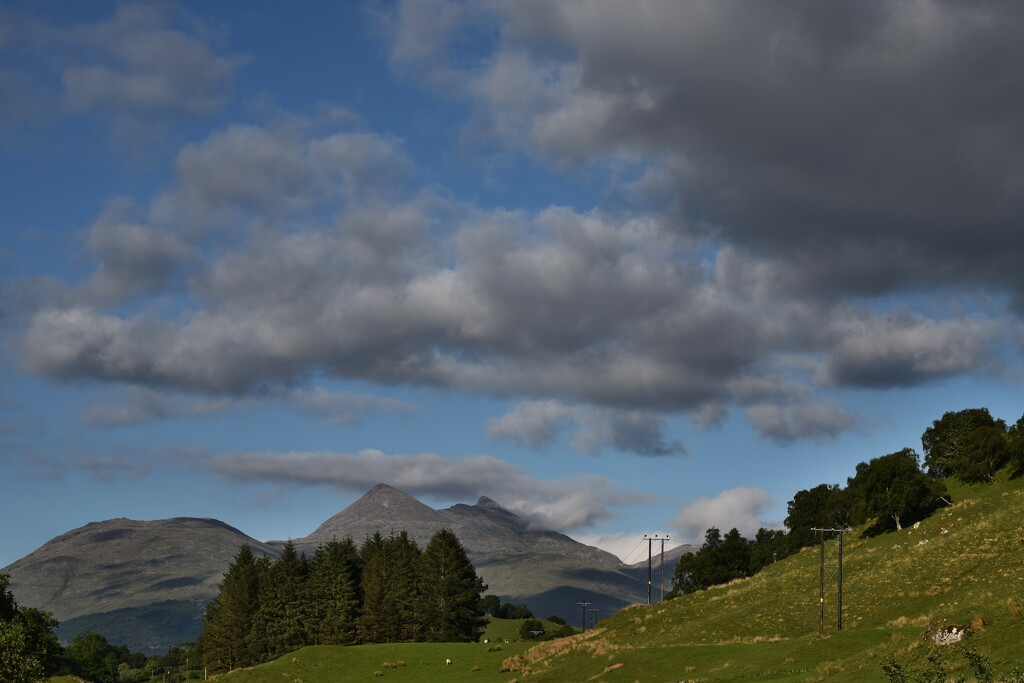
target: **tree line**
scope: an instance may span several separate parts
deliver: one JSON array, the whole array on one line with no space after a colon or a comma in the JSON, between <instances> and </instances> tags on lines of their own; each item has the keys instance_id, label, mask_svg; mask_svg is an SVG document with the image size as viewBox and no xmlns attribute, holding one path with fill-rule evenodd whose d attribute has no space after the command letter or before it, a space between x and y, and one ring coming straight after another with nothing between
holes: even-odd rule
<instances>
[{"instance_id":1,"label":"tree line","mask_svg":"<svg viewBox=\"0 0 1024 683\"><path fill-rule=\"evenodd\" d=\"M100 634L89 632L78 635L66 647L62 647L54 631L59 622L48 612L34 608L19 606L9 588L9 575L0 573L0 680L4 683L34 683L51 676L62 675L74 676L97 683L138 683L149 680L172 663L172 655L185 652L179 649L164 656L148 657L140 653L132 653L125 645L112 645ZM192 653L194 663L199 661L198 653Z\"/></svg>"},{"instance_id":2,"label":"tree line","mask_svg":"<svg viewBox=\"0 0 1024 683\"><path fill-rule=\"evenodd\" d=\"M723 535L718 528L709 528L699 551L682 557L676 567L670 597L690 593L752 575L769 564L818 541L813 528L843 528L866 525L864 534L871 535L902 529L903 525L921 520L938 508L951 503L943 478L954 477L967 484L992 482L999 471L1008 467L1011 478L1024 474L1024 415L1010 427L1001 419L993 418L986 407L947 412L924 431L921 438L923 457L910 447L860 463L844 488L837 484L823 484L797 492L787 506L786 530L759 529L754 539L745 539L735 527Z\"/></svg>"},{"instance_id":3,"label":"tree line","mask_svg":"<svg viewBox=\"0 0 1024 683\"><path fill-rule=\"evenodd\" d=\"M207 606L200 642L209 671L223 671L267 661L304 646L418 641L461 642L477 640L485 623L481 609L481 595L486 589L456 535L449 529L440 529L422 550L405 531L385 537L376 532L357 547L351 538L319 545L310 559L298 553L289 541L278 560L256 556L248 546L242 546L227 570L217 596Z\"/></svg>"}]
</instances>

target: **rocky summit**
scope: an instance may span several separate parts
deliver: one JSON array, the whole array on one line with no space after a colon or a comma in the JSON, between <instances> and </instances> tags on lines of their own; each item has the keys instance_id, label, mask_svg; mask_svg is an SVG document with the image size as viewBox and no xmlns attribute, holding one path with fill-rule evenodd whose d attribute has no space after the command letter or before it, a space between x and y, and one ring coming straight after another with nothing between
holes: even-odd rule
<instances>
[{"instance_id":1,"label":"rocky summit","mask_svg":"<svg viewBox=\"0 0 1024 683\"><path fill-rule=\"evenodd\" d=\"M91 523L50 540L34 552L0 571L11 575L11 587L19 603L51 611L63 623L59 634L66 639L86 630L95 630L136 650L159 651L171 643L193 639L201 633L203 607L216 594L219 582L238 549L245 543L261 554L276 558L284 542L260 542L225 523L209 519L175 518L153 521L119 519ZM614 555L578 542L561 533L532 528L527 521L485 496L472 505L460 504L437 511L392 486L381 483L305 537L294 540L296 548L310 555L320 543L350 537L358 543L375 532L385 536L405 530L422 548L438 529L449 528L456 533L489 590L506 602L524 603L539 616L558 614L570 619L576 614L577 600L588 600L606 614L646 599L646 575L622 564Z\"/></svg>"}]
</instances>

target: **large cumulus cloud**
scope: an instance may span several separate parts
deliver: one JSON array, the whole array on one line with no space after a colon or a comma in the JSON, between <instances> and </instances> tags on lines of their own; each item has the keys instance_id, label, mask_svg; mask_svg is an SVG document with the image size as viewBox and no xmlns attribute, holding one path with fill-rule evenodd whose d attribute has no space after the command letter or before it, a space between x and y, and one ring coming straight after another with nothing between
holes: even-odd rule
<instances>
[{"instance_id":1,"label":"large cumulus cloud","mask_svg":"<svg viewBox=\"0 0 1024 683\"><path fill-rule=\"evenodd\" d=\"M117 199L89 229L87 243L98 265L90 278L48 297L52 282L25 299L18 339L22 366L63 380L85 378L217 395L271 394L320 374L374 382L430 385L516 399L520 406L491 423L491 434L535 447L558 440L571 423L573 446L589 453L611 448L648 455L682 453L686 447L665 435L665 418L688 413L699 426L721 422L729 405L742 406L753 427L774 438L829 437L858 424L839 404L814 399L819 386L907 386L985 369L1010 321L952 314L934 318L916 311L875 312L865 305L773 294L771 264L729 247L710 250L682 236L655 211L582 211L555 206L532 212L481 208L409 182L412 166L399 141L358 129L325 130L307 121L280 126L231 126L181 150L176 181L141 208ZM144 418L110 413L92 418L114 424ZM171 294L180 304L170 309L157 303Z\"/></svg>"},{"instance_id":2,"label":"large cumulus cloud","mask_svg":"<svg viewBox=\"0 0 1024 683\"><path fill-rule=\"evenodd\" d=\"M648 158L672 184L679 230L719 237L782 273L785 290L808 296L872 295L919 285L989 285L1008 290L1020 306L1024 285L1013 256L1024 246L1018 226L1024 213L1024 126L1018 113L1024 104L1024 47L1018 37L1024 22L1024 8L1011 2L965 3L925 0L895 3L878 0L841 5L806 2L751 5L744 2L686 3L652 0L643 2L513 2L489 4L493 11L455 13L468 27L484 21L498 29L485 59L455 60L459 52L443 41L428 43L437 59L412 58L404 47L433 25L401 5L394 15L393 63L404 73L459 72L443 84L464 83L461 94L475 106L474 134L568 168L619 156Z\"/></svg>"},{"instance_id":3,"label":"large cumulus cloud","mask_svg":"<svg viewBox=\"0 0 1024 683\"><path fill-rule=\"evenodd\" d=\"M665 422L678 414L711 428L737 408L760 433L776 439L828 438L862 423L842 406L842 389L908 387L1000 368L1019 323L1012 307L1024 292L1015 256L1020 251L1024 165L1021 137L1018 7L913 0L905 3L789 4L618 2L402 3L379 18L394 67L469 103L464 141L487 140L569 173L583 165L609 178L609 200L598 207L492 208L463 201L444 188L416 183L417 165L398 138L353 126L331 126L295 115L270 123L229 124L181 148L173 181L136 205L117 199L89 228L85 244L97 266L86 281L21 283L4 289L17 312L15 343L22 366L43 375L232 397L279 392L322 374L385 384L420 384L507 398L515 405L490 423L491 435L539 448L570 434L573 446L588 453L613 448L649 455L681 453ZM494 38L457 51L461 37L483 25ZM142 10L117 14L119 25L153 21ZM986 302L977 312L956 307L961 300ZM201 93L185 114L205 111ZM99 421L143 419L111 413Z\"/></svg>"}]
</instances>

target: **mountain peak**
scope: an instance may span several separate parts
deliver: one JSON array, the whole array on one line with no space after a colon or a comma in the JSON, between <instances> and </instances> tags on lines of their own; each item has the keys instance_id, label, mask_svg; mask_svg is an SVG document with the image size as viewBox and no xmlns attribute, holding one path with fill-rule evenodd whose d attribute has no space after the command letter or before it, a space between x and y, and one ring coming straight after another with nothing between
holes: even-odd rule
<instances>
[{"instance_id":1,"label":"mountain peak","mask_svg":"<svg viewBox=\"0 0 1024 683\"><path fill-rule=\"evenodd\" d=\"M364 506L370 504L387 508L399 506L428 507L412 496L396 488L384 483L378 483L349 507Z\"/></svg>"},{"instance_id":2,"label":"mountain peak","mask_svg":"<svg viewBox=\"0 0 1024 683\"><path fill-rule=\"evenodd\" d=\"M493 500L486 496L481 496L476 504L477 507L501 510L505 510L502 506Z\"/></svg>"},{"instance_id":3,"label":"mountain peak","mask_svg":"<svg viewBox=\"0 0 1024 683\"><path fill-rule=\"evenodd\" d=\"M445 524L439 513L403 491L383 483L379 483L350 505L326 521L307 537L298 541L297 545L309 545L351 535L357 543L377 530L383 534L405 530L420 543L425 543L436 530Z\"/></svg>"}]
</instances>

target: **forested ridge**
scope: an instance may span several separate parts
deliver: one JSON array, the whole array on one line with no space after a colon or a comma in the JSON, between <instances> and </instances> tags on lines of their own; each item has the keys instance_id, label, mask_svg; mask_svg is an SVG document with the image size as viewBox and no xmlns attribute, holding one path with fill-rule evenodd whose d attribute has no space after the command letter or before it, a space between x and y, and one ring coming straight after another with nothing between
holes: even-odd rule
<instances>
[{"instance_id":1,"label":"forested ridge","mask_svg":"<svg viewBox=\"0 0 1024 683\"><path fill-rule=\"evenodd\" d=\"M753 539L745 539L735 527L724 534L717 527L708 529L702 546L697 552L683 556L675 568L671 597L694 592L752 575L771 563L818 541L818 536L812 529L844 529L867 524L864 534L872 535L900 529L926 517L938 508L951 503L942 479L952 476L967 484L991 482L999 471L1008 467L1013 478L1024 473L1024 415L1009 427L1003 419L993 418L986 407L947 412L924 431L921 438L923 457L910 447L859 463L845 486L824 483L810 489L797 491L788 504L784 530L761 528Z\"/></svg>"},{"instance_id":2,"label":"forested ridge","mask_svg":"<svg viewBox=\"0 0 1024 683\"><path fill-rule=\"evenodd\" d=\"M333 540L318 547L310 559L298 554L289 542L278 561L256 556L248 546L242 547L225 574L218 596L207 606L201 645L210 671L223 671L267 661L304 646L420 641L455 642L476 640L485 622L481 608L481 595L486 589L453 531L441 528L421 550L405 531L385 537L378 533L366 538L358 548L351 539Z\"/></svg>"}]
</instances>

